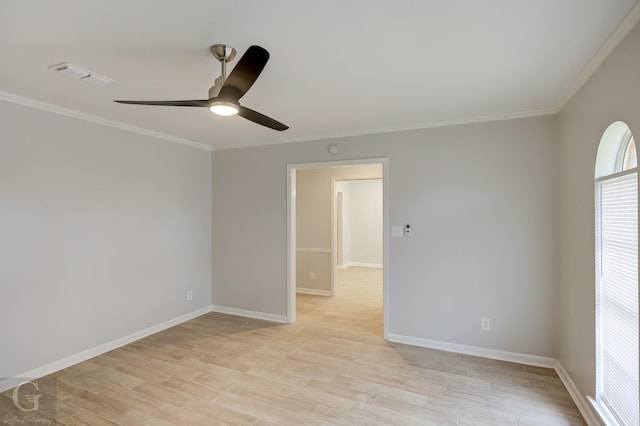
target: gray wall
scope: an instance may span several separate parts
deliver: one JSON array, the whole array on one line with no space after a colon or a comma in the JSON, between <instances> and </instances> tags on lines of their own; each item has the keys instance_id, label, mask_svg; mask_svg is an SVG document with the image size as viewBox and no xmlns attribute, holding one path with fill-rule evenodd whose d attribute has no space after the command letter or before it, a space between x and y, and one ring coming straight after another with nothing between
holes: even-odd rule
<instances>
[{"instance_id":1,"label":"gray wall","mask_svg":"<svg viewBox=\"0 0 640 426\"><path fill-rule=\"evenodd\" d=\"M0 377L11 377L79 353L207 306L211 303L211 152L155 139L44 111L0 101ZM193 291L193 301L186 302L186 290Z\"/></svg>"},{"instance_id":2,"label":"gray wall","mask_svg":"<svg viewBox=\"0 0 640 426\"><path fill-rule=\"evenodd\" d=\"M389 264L389 333L541 356L556 356L556 208L557 132L555 116L335 139L331 140L217 151L213 152L213 250L213 305L286 316L286 178L287 164L366 158L388 157L389 167L390 224L412 223L415 233L409 238L391 238ZM487 333L480 330L480 317L492 319L492 331ZM332 143L339 145L340 153L333 157L325 149Z\"/></svg>"},{"instance_id":3,"label":"gray wall","mask_svg":"<svg viewBox=\"0 0 640 426\"><path fill-rule=\"evenodd\" d=\"M560 256L559 319L558 323L559 337L559 359L582 394L594 396L595 389L595 270L594 175L597 149L603 133L610 124L619 120L628 123L637 141L640 133L640 27L636 27L609 57L589 81L562 110L559 117L561 135L560 192L560 230L559 237Z\"/></svg>"}]
</instances>

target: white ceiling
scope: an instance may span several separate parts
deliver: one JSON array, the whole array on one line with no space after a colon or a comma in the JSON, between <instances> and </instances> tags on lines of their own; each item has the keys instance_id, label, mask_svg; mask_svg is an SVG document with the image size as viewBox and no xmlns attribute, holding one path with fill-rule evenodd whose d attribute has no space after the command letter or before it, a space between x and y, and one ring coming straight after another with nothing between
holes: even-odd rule
<instances>
[{"instance_id":1,"label":"white ceiling","mask_svg":"<svg viewBox=\"0 0 640 426\"><path fill-rule=\"evenodd\" d=\"M218 149L317 139L556 112L620 38L620 28L635 25L638 6L636 0L326 0L320 1L298 0L89 0L1 0L0 5L0 92L0 98L38 101L127 126L134 126ZM272 54L268 65L241 103L290 126L290 130L278 132L237 117L215 117L205 108L156 107L114 104L113 99L152 100L204 99L221 67L208 50L214 43L226 43L238 49L238 58L252 44L261 45ZM116 81L102 88L50 70L47 66L65 61L112 78Z\"/></svg>"}]
</instances>

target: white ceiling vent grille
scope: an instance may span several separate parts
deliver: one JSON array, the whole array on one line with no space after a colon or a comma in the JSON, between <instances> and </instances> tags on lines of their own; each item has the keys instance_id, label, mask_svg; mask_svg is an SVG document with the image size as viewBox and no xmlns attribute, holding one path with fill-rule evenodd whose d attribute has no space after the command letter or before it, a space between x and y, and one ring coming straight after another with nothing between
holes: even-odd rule
<instances>
[{"instance_id":1,"label":"white ceiling vent grille","mask_svg":"<svg viewBox=\"0 0 640 426\"><path fill-rule=\"evenodd\" d=\"M102 86L106 85L113 81L113 79L90 71L66 62L59 63L49 66L50 69L61 72L66 74L80 79L86 82Z\"/></svg>"}]
</instances>

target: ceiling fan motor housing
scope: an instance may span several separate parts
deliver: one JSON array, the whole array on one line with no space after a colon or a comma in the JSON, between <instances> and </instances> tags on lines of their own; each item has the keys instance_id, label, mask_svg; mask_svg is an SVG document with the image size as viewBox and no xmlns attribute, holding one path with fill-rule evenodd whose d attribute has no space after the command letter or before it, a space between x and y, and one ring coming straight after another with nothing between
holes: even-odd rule
<instances>
[{"instance_id":1,"label":"ceiling fan motor housing","mask_svg":"<svg viewBox=\"0 0 640 426\"><path fill-rule=\"evenodd\" d=\"M225 81L225 77L224 76L220 76L216 78L213 86L211 86L208 93L209 95L208 97L209 99L217 97Z\"/></svg>"}]
</instances>

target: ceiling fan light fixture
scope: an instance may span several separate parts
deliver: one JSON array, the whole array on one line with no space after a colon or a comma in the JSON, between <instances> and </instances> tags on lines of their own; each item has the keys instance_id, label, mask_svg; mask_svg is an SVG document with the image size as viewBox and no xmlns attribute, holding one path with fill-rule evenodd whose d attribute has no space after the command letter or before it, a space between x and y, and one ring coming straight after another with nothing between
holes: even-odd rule
<instances>
[{"instance_id":1,"label":"ceiling fan light fixture","mask_svg":"<svg viewBox=\"0 0 640 426\"><path fill-rule=\"evenodd\" d=\"M236 103L223 101L215 101L209 106L209 110L213 113L220 116L229 116L236 115L239 111L239 107Z\"/></svg>"}]
</instances>

